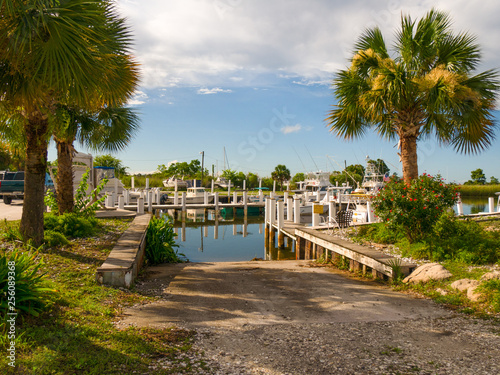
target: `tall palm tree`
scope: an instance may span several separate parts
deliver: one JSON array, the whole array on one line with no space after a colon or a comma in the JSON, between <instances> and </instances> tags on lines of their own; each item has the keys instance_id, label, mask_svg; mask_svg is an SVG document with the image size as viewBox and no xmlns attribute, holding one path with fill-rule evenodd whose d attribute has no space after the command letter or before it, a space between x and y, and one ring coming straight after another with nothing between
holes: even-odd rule
<instances>
[{"instance_id":1,"label":"tall palm tree","mask_svg":"<svg viewBox=\"0 0 500 375\"><path fill-rule=\"evenodd\" d=\"M37 245L43 241L43 203L45 176L47 165L47 145L51 130L51 119L60 105L74 106L92 112L104 106L119 107L132 95L138 80L136 65L129 55L130 34L122 19L116 14L111 1L89 0L0 0L0 76L1 94L0 119L4 126L12 117L22 117L22 130L26 139L25 194L20 230L26 240L31 239Z\"/></svg>"},{"instance_id":2,"label":"tall palm tree","mask_svg":"<svg viewBox=\"0 0 500 375\"><path fill-rule=\"evenodd\" d=\"M364 135L368 129L374 128L380 136L392 140L398 138L405 182L418 177L417 152L417 140L433 136L442 144L449 144L461 153L476 153L489 146L494 136L494 125L491 112L494 106L499 84L497 71L490 70L472 75L480 60L480 49L473 36L466 33L453 34L449 17L444 13L432 9L417 23L407 16L401 18L401 28L396 34L393 58L389 53L379 28L366 30L355 45L355 52L349 68L338 73L333 82L338 103L327 119L331 132L342 138L350 140Z\"/></svg>"},{"instance_id":3,"label":"tall palm tree","mask_svg":"<svg viewBox=\"0 0 500 375\"><path fill-rule=\"evenodd\" d=\"M278 181L280 184L280 190L283 190L283 182L290 179L291 177L289 169L284 165L281 165L281 164L276 166L274 171L271 174L272 179Z\"/></svg>"},{"instance_id":4,"label":"tall palm tree","mask_svg":"<svg viewBox=\"0 0 500 375\"><path fill-rule=\"evenodd\" d=\"M106 107L95 113L91 113L70 108L62 108L58 111L59 115L54 131L53 138L56 144L58 157L57 178L57 196L59 213L72 212L74 205L72 164L75 150L73 145L75 141L91 149L98 151L117 151L123 149L129 142L139 127L138 117L132 109L125 107L114 108Z\"/></svg>"}]
</instances>

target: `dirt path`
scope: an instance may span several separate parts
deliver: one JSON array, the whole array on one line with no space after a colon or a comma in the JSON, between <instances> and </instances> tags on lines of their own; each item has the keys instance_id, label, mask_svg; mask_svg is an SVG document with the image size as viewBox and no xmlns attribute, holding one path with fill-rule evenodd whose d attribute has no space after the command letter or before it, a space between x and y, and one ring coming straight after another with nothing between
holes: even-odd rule
<instances>
[{"instance_id":1,"label":"dirt path","mask_svg":"<svg viewBox=\"0 0 500 375\"><path fill-rule=\"evenodd\" d=\"M374 283L345 277L341 272L329 268L309 266L310 261L280 261L274 262L198 263L170 265L152 268L146 279L138 288L147 293L162 296L162 300L147 305L128 308L118 326L123 327L130 325L160 327L176 326L198 331L195 350L203 353L218 374L388 374L392 373L487 374L500 373L500 329L491 322L469 320L437 306L431 301L410 297ZM169 366L168 361L159 360L158 366Z\"/></svg>"}]
</instances>

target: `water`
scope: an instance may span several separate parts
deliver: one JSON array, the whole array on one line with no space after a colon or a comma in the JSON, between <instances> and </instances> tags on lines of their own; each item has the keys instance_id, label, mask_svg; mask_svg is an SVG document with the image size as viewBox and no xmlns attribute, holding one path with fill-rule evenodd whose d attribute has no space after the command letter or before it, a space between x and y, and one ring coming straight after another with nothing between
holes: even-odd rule
<instances>
[{"instance_id":1,"label":"water","mask_svg":"<svg viewBox=\"0 0 500 375\"><path fill-rule=\"evenodd\" d=\"M461 198L463 205L463 210L465 215L472 214L476 214L482 212L488 212L489 209L488 204L488 197L463 197ZM495 195L495 205L494 209L497 210L497 198ZM457 205L454 206L454 211L457 212Z\"/></svg>"},{"instance_id":2,"label":"water","mask_svg":"<svg viewBox=\"0 0 500 375\"><path fill-rule=\"evenodd\" d=\"M178 235L177 241L179 245L178 252L183 254L192 262L204 262L249 261L256 258L267 260L278 260L295 259L295 242L286 238L285 248L279 249L273 244L266 244L264 237L264 216L248 216L246 221L241 217L228 216L224 218L219 217L216 222L213 210L209 212L205 219L203 210L188 210L185 222L174 220L174 230ZM172 216L173 212L168 212Z\"/></svg>"},{"instance_id":3,"label":"water","mask_svg":"<svg viewBox=\"0 0 500 375\"><path fill-rule=\"evenodd\" d=\"M174 220L174 230L178 235L179 253L183 253L191 262L202 262L249 261L256 258L267 260L287 260L296 258L294 241L285 237L285 248L279 248L274 244L265 243L264 234L264 219L263 215L255 216L248 216L246 222L242 216L235 217L229 216L225 218L219 217L217 222L213 211L209 211L207 217L204 216L204 210L187 210L187 219L183 222L179 220ZM464 214L483 212L488 211L488 199L484 197L468 197L462 198ZM169 212L170 216L173 216L173 212Z\"/></svg>"}]
</instances>

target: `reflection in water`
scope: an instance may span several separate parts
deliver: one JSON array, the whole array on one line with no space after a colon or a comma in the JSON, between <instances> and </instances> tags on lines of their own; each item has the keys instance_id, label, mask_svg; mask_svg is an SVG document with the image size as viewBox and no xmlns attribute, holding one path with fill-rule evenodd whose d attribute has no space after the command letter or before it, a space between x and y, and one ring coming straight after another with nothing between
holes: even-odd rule
<instances>
[{"instance_id":1,"label":"reflection in water","mask_svg":"<svg viewBox=\"0 0 500 375\"><path fill-rule=\"evenodd\" d=\"M224 217L217 216L213 210L187 210L184 221L180 212L163 212L174 219L174 232L178 234L179 253L183 253L192 262L237 261L248 261L256 258L266 260L278 260L295 259L295 242L291 239L285 237L285 246L279 250L275 243L265 243L264 236L264 217L260 215L244 217L228 215Z\"/></svg>"}]
</instances>

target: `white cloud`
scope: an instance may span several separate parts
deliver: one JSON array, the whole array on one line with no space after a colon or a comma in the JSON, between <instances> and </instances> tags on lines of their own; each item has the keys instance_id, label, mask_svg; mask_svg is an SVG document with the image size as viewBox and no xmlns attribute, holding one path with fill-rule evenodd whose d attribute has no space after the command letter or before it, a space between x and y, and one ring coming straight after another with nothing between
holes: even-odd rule
<instances>
[{"instance_id":1,"label":"white cloud","mask_svg":"<svg viewBox=\"0 0 500 375\"><path fill-rule=\"evenodd\" d=\"M128 105L135 106L144 104L149 97L148 96L145 92L139 90L138 89L129 101L128 100Z\"/></svg>"},{"instance_id":2,"label":"white cloud","mask_svg":"<svg viewBox=\"0 0 500 375\"><path fill-rule=\"evenodd\" d=\"M286 135L287 134L294 133L298 132L302 130L302 126L299 124L295 124L297 125L291 125L282 127L280 130L282 133Z\"/></svg>"},{"instance_id":3,"label":"white cloud","mask_svg":"<svg viewBox=\"0 0 500 375\"><path fill-rule=\"evenodd\" d=\"M216 87L211 89L203 88L200 89L196 92L199 94L205 95L209 94L226 93L230 93L233 91L229 89L223 89Z\"/></svg>"},{"instance_id":4,"label":"white cloud","mask_svg":"<svg viewBox=\"0 0 500 375\"><path fill-rule=\"evenodd\" d=\"M277 76L290 77L298 84L321 84L331 79L333 73L347 65L347 59L351 56L354 43L359 34L368 27L379 26L387 40L387 44L391 46L394 32L400 23L401 14L410 14L415 20L433 7L450 13L455 31L465 30L476 36L483 49L484 68L496 67L500 34L500 24L496 19L500 11L500 2L496 0L482 0L480 5L469 0L398 0L387 2L364 0L347 1L335 0L250 0L149 0L141 1L119 0L118 5L122 14L127 17L134 36L136 57L141 64L143 85L147 88L185 86L231 87L235 85L254 87L256 77L262 77L259 86L266 86L267 80Z\"/></svg>"}]
</instances>

